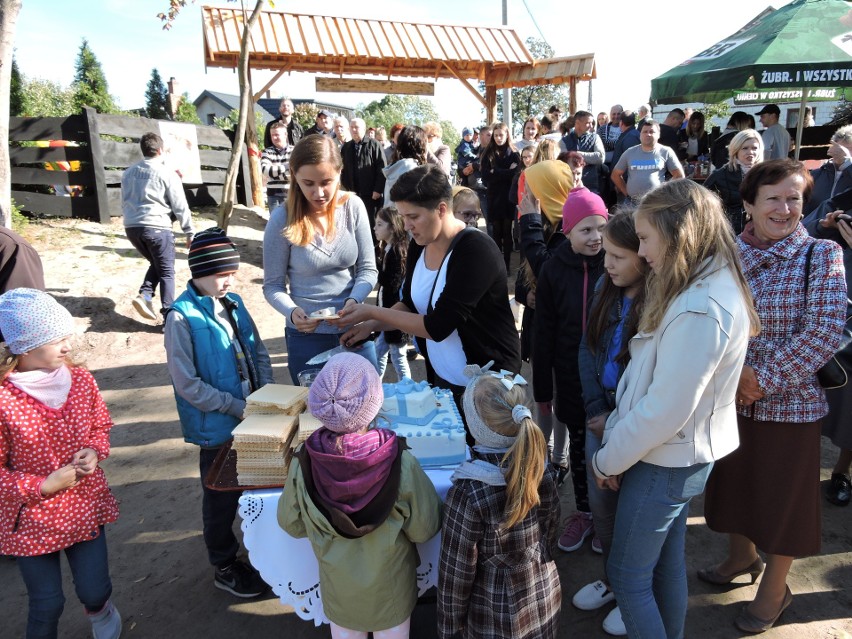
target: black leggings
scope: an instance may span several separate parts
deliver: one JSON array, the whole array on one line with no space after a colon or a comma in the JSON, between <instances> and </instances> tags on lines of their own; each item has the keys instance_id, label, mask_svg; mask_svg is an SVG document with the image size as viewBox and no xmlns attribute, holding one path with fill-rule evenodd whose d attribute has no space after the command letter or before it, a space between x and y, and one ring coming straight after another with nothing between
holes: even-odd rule
<instances>
[{"instance_id":1,"label":"black leggings","mask_svg":"<svg viewBox=\"0 0 852 639\"><path fill-rule=\"evenodd\" d=\"M508 274L513 247L512 228L512 220L507 218L491 219L492 229L492 238L495 242L503 254Z\"/></svg>"}]
</instances>

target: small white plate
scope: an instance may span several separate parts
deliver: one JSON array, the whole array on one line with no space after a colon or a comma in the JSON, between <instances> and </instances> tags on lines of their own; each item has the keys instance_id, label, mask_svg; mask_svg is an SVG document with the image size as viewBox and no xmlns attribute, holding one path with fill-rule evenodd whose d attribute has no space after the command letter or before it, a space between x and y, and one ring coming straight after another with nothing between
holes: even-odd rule
<instances>
[{"instance_id":1,"label":"small white plate","mask_svg":"<svg viewBox=\"0 0 852 639\"><path fill-rule=\"evenodd\" d=\"M322 314L321 315L319 311L309 314L309 318L314 319L319 319L323 320L332 319L339 319L340 316L336 313L331 315L326 315Z\"/></svg>"}]
</instances>

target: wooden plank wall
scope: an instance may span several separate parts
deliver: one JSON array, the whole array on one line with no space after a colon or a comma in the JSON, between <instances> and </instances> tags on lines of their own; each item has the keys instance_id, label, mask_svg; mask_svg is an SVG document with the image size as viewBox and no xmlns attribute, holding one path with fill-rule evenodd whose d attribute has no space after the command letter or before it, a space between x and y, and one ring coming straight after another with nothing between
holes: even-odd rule
<instances>
[{"instance_id":1,"label":"wooden plank wall","mask_svg":"<svg viewBox=\"0 0 852 639\"><path fill-rule=\"evenodd\" d=\"M78 217L106 221L111 216L121 216L121 178L125 169L142 159L139 141L144 132L158 131L158 121L140 117L98 114L87 108L84 114L58 118L10 118L10 153L12 168L13 198L20 208L31 213L50 216ZM203 184L184 186L190 207L218 205L221 200L225 174L232 145L231 139L218 127L196 125ZM51 185L79 185L85 187L81 197L59 197L52 193ZM46 170L44 162L80 161L79 170L67 172ZM52 147L19 146L21 142L30 142L43 140L66 140L74 142L80 146ZM252 205L250 190L242 188L242 170L238 182L238 201ZM247 164L245 150L241 168Z\"/></svg>"}]
</instances>

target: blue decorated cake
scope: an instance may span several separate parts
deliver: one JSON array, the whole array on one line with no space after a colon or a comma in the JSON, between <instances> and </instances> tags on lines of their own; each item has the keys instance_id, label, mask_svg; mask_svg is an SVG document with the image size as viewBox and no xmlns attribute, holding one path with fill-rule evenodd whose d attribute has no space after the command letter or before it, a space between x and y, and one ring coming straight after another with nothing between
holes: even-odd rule
<instances>
[{"instance_id":1,"label":"blue decorated cake","mask_svg":"<svg viewBox=\"0 0 852 639\"><path fill-rule=\"evenodd\" d=\"M383 384L384 402L379 413L380 425L383 417L389 424L389 428L406 439L412 453L424 467L457 465L466 458L465 430L451 391L430 387L426 381L416 382L407 377L395 384Z\"/></svg>"}]
</instances>

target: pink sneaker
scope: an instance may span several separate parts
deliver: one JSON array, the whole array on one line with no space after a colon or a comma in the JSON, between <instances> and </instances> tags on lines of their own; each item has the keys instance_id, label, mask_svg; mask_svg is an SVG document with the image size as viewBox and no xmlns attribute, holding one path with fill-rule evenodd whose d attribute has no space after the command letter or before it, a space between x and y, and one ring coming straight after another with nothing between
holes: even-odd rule
<instances>
[{"instance_id":1,"label":"pink sneaker","mask_svg":"<svg viewBox=\"0 0 852 639\"><path fill-rule=\"evenodd\" d=\"M567 519L564 531L560 537L557 544L560 549L567 552L571 552L576 550L581 547L585 539L594 533L594 526L591 513L576 512Z\"/></svg>"}]
</instances>

